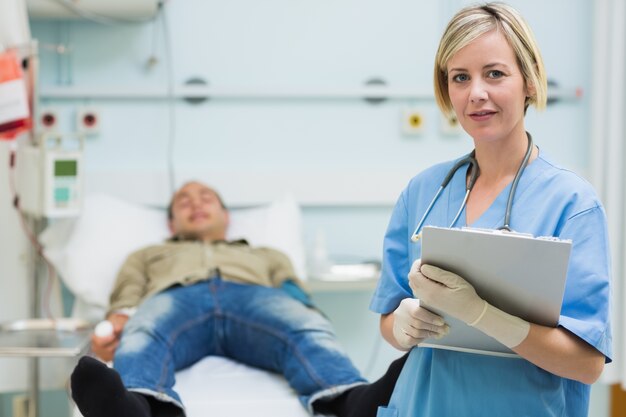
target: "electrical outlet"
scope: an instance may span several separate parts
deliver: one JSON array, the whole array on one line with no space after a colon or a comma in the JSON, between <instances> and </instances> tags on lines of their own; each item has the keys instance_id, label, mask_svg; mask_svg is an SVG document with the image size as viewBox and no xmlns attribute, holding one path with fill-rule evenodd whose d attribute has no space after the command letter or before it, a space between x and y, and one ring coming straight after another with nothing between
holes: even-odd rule
<instances>
[{"instance_id":1,"label":"electrical outlet","mask_svg":"<svg viewBox=\"0 0 626 417\"><path fill-rule=\"evenodd\" d=\"M401 130L404 135L410 136L414 136L423 134L425 130L425 112L421 109L412 107L403 109L401 113Z\"/></svg>"},{"instance_id":2,"label":"electrical outlet","mask_svg":"<svg viewBox=\"0 0 626 417\"><path fill-rule=\"evenodd\" d=\"M446 136L457 136L461 134L463 130L456 116L447 116L441 115L441 133Z\"/></svg>"},{"instance_id":3,"label":"electrical outlet","mask_svg":"<svg viewBox=\"0 0 626 417\"><path fill-rule=\"evenodd\" d=\"M38 125L41 131L48 132L54 132L58 130L59 124L59 115L57 109L51 107L42 108L39 112L38 121Z\"/></svg>"},{"instance_id":4,"label":"electrical outlet","mask_svg":"<svg viewBox=\"0 0 626 417\"><path fill-rule=\"evenodd\" d=\"M28 396L24 395L18 395L13 397L12 404L12 417L29 417L28 407L29 409L29 400Z\"/></svg>"},{"instance_id":5,"label":"electrical outlet","mask_svg":"<svg viewBox=\"0 0 626 417\"><path fill-rule=\"evenodd\" d=\"M76 130L81 133L90 136L96 135L100 133L100 129L101 119L100 113L97 109L93 108L79 108L76 113Z\"/></svg>"}]
</instances>

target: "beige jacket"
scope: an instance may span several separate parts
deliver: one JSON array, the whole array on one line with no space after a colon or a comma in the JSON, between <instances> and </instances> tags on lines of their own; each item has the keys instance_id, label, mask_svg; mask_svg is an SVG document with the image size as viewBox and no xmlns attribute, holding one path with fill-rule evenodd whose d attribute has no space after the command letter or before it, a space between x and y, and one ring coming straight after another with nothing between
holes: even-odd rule
<instances>
[{"instance_id":1,"label":"beige jacket","mask_svg":"<svg viewBox=\"0 0 626 417\"><path fill-rule=\"evenodd\" d=\"M244 241L227 242L223 241L208 243L197 241L175 241L171 240L163 244L147 247L131 254L124 263L118 275L110 300L109 312L125 308L137 307L144 299L177 284L188 285L213 277L219 272L222 279L239 283L278 287L287 279L291 279L304 290L304 286L296 276L291 263L286 255L274 249L250 246Z\"/></svg>"}]
</instances>

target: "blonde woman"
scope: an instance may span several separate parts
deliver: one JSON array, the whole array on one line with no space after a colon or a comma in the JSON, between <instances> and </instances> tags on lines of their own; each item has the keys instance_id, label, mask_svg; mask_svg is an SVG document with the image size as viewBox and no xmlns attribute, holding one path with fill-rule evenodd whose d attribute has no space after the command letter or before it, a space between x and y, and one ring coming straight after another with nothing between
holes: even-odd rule
<instances>
[{"instance_id":1,"label":"blonde woman","mask_svg":"<svg viewBox=\"0 0 626 417\"><path fill-rule=\"evenodd\" d=\"M528 106L545 107L547 91L546 75L540 54L530 28L516 10L502 3L466 7L453 17L443 34L436 57L434 78L437 103L445 114L455 116L474 142L475 150L471 155L433 166L413 178L400 196L391 218L384 244L383 273L370 307L381 315L381 331L385 339L398 349L411 351L400 376L388 407L380 410L378 416L460 417L467 416L587 416L591 382L595 382L611 356L611 334L609 322L609 253L605 213L591 186L577 175L558 166L535 145L524 125L524 117ZM487 303L464 278L430 265L420 264L421 245L410 240L424 225L490 228L507 228L540 236L556 236L573 242L563 303L558 328L550 328L525 321ZM420 343L426 339L446 334L450 329L441 317L420 306L420 300L475 327L516 352L520 358L508 358L421 347ZM433 199L444 178L458 162L459 167L442 193ZM465 204L464 199L469 182L473 187Z\"/></svg>"}]
</instances>

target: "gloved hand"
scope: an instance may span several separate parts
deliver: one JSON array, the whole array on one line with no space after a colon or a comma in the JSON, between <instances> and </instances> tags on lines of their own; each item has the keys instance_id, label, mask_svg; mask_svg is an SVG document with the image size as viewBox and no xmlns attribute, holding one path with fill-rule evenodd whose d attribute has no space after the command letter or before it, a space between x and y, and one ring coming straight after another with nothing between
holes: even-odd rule
<instances>
[{"instance_id":1,"label":"gloved hand","mask_svg":"<svg viewBox=\"0 0 626 417\"><path fill-rule=\"evenodd\" d=\"M420 301L412 298L405 298L401 302L397 309L393 313L394 318L393 327L393 335L398 345L407 350L417 345L428 338L440 338L446 335L449 331L449 327L440 316L431 312L420 306Z\"/></svg>"},{"instance_id":2,"label":"gloved hand","mask_svg":"<svg viewBox=\"0 0 626 417\"><path fill-rule=\"evenodd\" d=\"M444 312L484 332L509 348L519 345L526 337L530 329L530 324L518 317L509 314L493 306L478 296L473 286L464 279L458 275L431 265L421 265L417 260L413 265L409 274L409 282L415 296L421 299L427 304Z\"/></svg>"},{"instance_id":3,"label":"gloved hand","mask_svg":"<svg viewBox=\"0 0 626 417\"><path fill-rule=\"evenodd\" d=\"M429 265L422 265L417 260L412 266L409 275L409 284L414 293L415 297L420 299L426 304L434 307L470 325L476 321L482 313L486 302L478 296L473 286L464 279L454 273Z\"/></svg>"}]
</instances>

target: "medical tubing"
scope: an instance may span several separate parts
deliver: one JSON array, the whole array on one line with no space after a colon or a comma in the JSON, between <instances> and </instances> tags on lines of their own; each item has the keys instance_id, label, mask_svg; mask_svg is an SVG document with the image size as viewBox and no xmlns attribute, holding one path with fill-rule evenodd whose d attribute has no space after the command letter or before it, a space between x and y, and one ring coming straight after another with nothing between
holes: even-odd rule
<instances>
[{"instance_id":1,"label":"medical tubing","mask_svg":"<svg viewBox=\"0 0 626 417\"><path fill-rule=\"evenodd\" d=\"M470 178L466 186L466 193L462 203L455 217L449 226L450 228L454 226L458 220L461 214L465 208L471 191L479 175L480 170L477 162L473 156L473 152L469 157L465 158L470 164Z\"/></svg>"},{"instance_id":2,"label":"medical tubing","mask_svg":"<svg viewBox=\"0 0 626 417\"><path fill-rule=\"evenodd\" d=\"M478 166L475 162L474 155L473 151L471 154L459 160L447 174L444 180L441 185L442 188L445 188L448 184L458 169L462 166L468 163L473 167ZM475 183L475 177L474 180Z\"/></svg>"},{"instance_id":3,"label":"medical tubing","mask_svg":"<svg viewBox=\"0 0 626 417\"><path fill-rule=\"evenodd\" d=\"M522 175L527 165L529 160L532 153L533 145L533 141L531 136L527 131L528 145L526 153L513 181L509 194L505 212L504 223L498 230L504 230L511 231L510 224L510 220L512 208L513 200L516 190L517 186Z\"/></svg>"},{"instance_id":4,"label":"medical tubing","mask_svg":"<svg viewBox=\"0 0 626 417\"><path fill-rule=\"evenodd\" d=\"M439 196L444 189L447 184L447 180L449 183L449 174L441 185L436 194L427 208L419 222L411 238L411 242L417 242L419 239L419 232L427 216L436 202Z\"/></svg>"},{"instance_id":5,"label":"medical tubing","mask_svg":"<svg viewBox=\"0 0 626 417\"><path fill-rule=\"evenodd\" d=\"M466 195L464 202L450 227L451 227L455 224L463 209L469 195L469 193L473 187L479 175L479 168L474 156L474 151L473 153L458 161L447 174L440 186L440 187L427 208L424 213L411 237L411 241L415 243L420 239L420 230L424 223L426 218L431 211L438 198L459 168L468 163L470 164L471 170L469 183L466 187Z\"/></svg>"},{"instance_id":6,"label":"medical tubing","mask_svg":"<svg viewBox=\"0 0 626 417\"><path fill-rule=\"evenodd\" d=\"M15 172L17 155L16 152L17 146L15 142L10 142L9 171L8 180L14 208L17 212L20 223L24 233L37 254L45 263L48 275L47 285L41 300L42 309L46 317L54 320L55 318L51 311L50 302L52 291L54 281L58 275L56 269L44 253L44 247L40 242L36 234L27 223L26 215L22 210L20 204L20 200L16 184Z\"/></svg>"},{"instance_id":7,"label":"medical tubing","mask_svg":"<svg viewBox=\"0 0 626 417\"><path fill-rule=\"evenodd\" d=\"M171 42L171 38L166 11L163 2L159 7L161 21L163 32L163 38L165 50L166 62L167 92L168 124L167 153L166 159L169 187L172 194L176 191L176 177L174 157L177 124L176 113L176 106L174 94L174 73L173 50Z\"/></svg>"},{"instance_id":8,"label":"medical tubing","mask_svg":"<svg viewBox=\"0 0 626 417\"><path fill-rule=\"evenodd\" d=\"M472 190L480 174L480 169L478 164L474 156L474 152L470 157L467 158L471 168L470 177L470 178L466 188L467 188L468 192Z\"/></svg>"},{"instance_id":9,"label":"medical tubing","mask_svg":"<svg viewBox=\"0 0 626 417\"><path fill-rule=\"evenodd\" d=\"M461 207L454 218L449 227L452 228L456 223L466 205L471 189L468 187L466 190L465 196L462 203Z\"/></svg>"}]
</instances>

